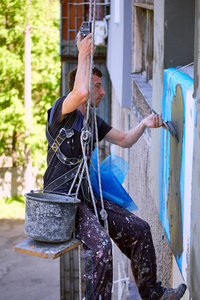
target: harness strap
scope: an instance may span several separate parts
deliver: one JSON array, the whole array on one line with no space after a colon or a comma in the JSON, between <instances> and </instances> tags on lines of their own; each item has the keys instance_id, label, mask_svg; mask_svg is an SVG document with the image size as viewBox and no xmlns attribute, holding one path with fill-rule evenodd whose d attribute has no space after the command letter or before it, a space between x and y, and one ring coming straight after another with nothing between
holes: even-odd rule
<instances>
[{"instance_id":1,"label":"harness strap","mask_svg":"<svg viewBox=\"0 0 200 300\"><path fill-rule=\"evenodd\" d=\"M80 159L70 159L65 156L61 151L60 148L61 144L65 141L66 138L71 138L74 134L72 127L75 121L77 115L77 111L75 109L67 119L66 123L64 125L60 130L58 134L55 139L52 137L49 131L48 126L49 128L49 124L47 121L46 132L46 136L49 146L50 146L47 155L47 165L49 165L51 161L55 154L56 154L57 158L65 165L74 165L78 163Z\"/></svg>"},{"instance_id":2,"label":"harness strap","mask_svg":"<svg viewBox=\"0 0 200 300\"><path fill-rule=\"evenodd\" d=\"M59 177L57 178L46 186L44 190L45 191L53 191L54 189L59 187L65 183L66 183L75 177L76 174L78 170L79 166L78 164L77 166L76 166L72 169L68 171Z\"/></svg>"}]
</instances>

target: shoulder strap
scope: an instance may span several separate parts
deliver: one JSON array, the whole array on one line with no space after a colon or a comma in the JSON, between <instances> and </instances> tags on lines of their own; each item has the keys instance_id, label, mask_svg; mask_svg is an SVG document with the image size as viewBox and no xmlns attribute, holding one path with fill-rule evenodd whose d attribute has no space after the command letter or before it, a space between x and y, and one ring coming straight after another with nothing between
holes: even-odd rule
<instances>
[{"instance_id":1,"label":"shoulder strap","mask_svg":"<svg viewBox=\"0 0 200 300\"><path fill-rule=\"evenodd\" d=\"M56 154L58 158L63 164L67 164L69 163L69 159L61 152L60 147L66 138L70 138L73 134L73 132L72 127L74 123L77 116L77 112L75 109L67 119L64 125L60 130L58 134L55 139L52 137L49 131L49 124L47 120L46 131L46 135L49 146L49 149L47 155L47 164L48 166L50 162L54 155Z\"/></svg>"}]
</instances>

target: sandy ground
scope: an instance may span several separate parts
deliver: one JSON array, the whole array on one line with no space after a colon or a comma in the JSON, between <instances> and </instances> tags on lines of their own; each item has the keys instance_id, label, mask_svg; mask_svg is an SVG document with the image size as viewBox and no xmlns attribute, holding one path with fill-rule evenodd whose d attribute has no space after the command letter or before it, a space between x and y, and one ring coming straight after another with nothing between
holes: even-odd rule
<instances>
[{"instance_id":1,"label":"sandy ground","mask_svg":"<svg viewBox=\"0 0 200 300\"><path fill-rule=\"evenodd\" d=\"M27 237L24 232L24 220L0 220L0 300L60 300L60 282L59 259L51 260L13 252L13 247L20 242L24 241Z\"/></svg>"}]
</instances>

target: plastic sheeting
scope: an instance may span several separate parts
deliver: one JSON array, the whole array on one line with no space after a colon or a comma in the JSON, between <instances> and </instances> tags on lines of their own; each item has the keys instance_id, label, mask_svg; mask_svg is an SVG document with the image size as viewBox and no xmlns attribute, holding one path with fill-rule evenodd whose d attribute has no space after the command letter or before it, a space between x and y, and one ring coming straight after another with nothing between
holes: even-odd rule
<instances>
[{"instance_id":1,"label":"plastic sheeting","mask_svg":"<svg viewBox=\"0 0 200 300\"><path fill-rule=\"evenodd\" d=\"M100 165L100 170L102 190L103 198L107 200L111 201L125 208L130 211L136 210L138 209L136 205L132 199L126 191L122 185L126 175L129 168L128 163L124 159L117 155L109 155ZM98 174L97 153L97 149L95 149L92 158L92 162L93 166L90 166L90 177L93 190L95 198L100 198L100 193L98 179Z\"/></svg>"}]
</instances>

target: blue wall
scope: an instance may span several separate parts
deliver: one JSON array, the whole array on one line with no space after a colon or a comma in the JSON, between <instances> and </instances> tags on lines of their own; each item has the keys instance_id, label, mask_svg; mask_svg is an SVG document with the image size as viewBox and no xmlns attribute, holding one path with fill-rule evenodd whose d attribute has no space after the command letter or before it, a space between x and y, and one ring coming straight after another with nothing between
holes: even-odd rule
<instances>
[{"instance_id":1,"label":"blue wall","mask_svg":"<svg viewBox=\"0 0 200 300\"><path fill-rule=\"evenodd\" d=\"M185 197L187 185L191 186L192 177L188 173L188 161L190 158L192 166L192 157L186 156L186 152L190 148L192 154L195 122L195 116L193 115L190 106L191 102L187 97L187 92L193 85L193 79L187 75L175 69L169 69L164 72L163 94L162 103L162 113L164 121L172 121L176 129L179 139L178 143L169 132L163 129L162 128L161 135L159 169L159 197L160 201L159 206L159 212L161 221L179 267L182 273L182 261L184 249L184 240L185 236L184 232L189 229L190 231L190 222L189 211L184 211L187 202L192 200ZM187 110L190 116L186 118ZM188 210L190 210L191 202L188 207ZM185 220L189 220L189 222L185 222Z\"/></svg>"}]
</instances>

